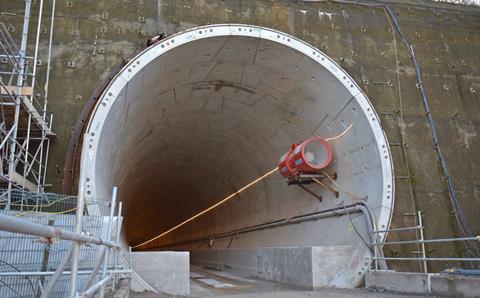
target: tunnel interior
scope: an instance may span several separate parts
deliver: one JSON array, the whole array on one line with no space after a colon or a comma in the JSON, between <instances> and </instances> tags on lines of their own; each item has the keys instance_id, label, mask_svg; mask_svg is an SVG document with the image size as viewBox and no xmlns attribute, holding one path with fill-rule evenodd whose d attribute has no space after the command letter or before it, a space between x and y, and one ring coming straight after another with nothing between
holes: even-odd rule
<instances>
[{"instance_id":1,"label":"tunnel interior","mask_svg":"<svg viewBox=\"0 0 480 298\"><path fill-rule=\"evenodd\" d=\"M281 175L275 173L216 209L149 245L144 249L174 248L191 250L211 248L212 243L192 243L199 237L221 233L328 208L359 199L365 199L374 211L378 225L384 228L389 225L393 198L393 187L389 149L377 116L368 100L349 76L324 54L295 38L273 30L249 26L222 25L197 28L170 37L148 48L132 59L112 81L98 102L89 124L85 140L82 166L87 196L109 200L112 186L118 186L118 197L124 204L123 237L129 245L136 245L157 235L224 198L276 166L279 159L292 145L315 135L327 138L339 135L352 125L345 135L332 142L333 160L326 172L338 175L335 187L341 189L338 197L318 185L308 185L311 191L322 196L321 200L297 186L287 186ZM352 218L337 216L310 223L244 235L230 243L228 247L238 247L310 245L346 245L360 241L350 226ZM359 215L353 215L353 221L358 223L361 232L366 233ZM220 240L213 245L225 246Z\"/></svg>"}]
</instances>

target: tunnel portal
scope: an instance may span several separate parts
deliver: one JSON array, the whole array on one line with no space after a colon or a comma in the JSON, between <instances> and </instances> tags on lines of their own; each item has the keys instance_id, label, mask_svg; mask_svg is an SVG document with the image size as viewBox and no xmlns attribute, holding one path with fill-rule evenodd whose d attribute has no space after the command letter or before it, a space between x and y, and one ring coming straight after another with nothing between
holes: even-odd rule
<instances>
[{"instance_id":1,"label":"tunnel portal","mask_svg":"<svg viewBox=\"0 0 480 298\"><path fill-rule=\"evenodd\" d=\"M164 237L149 243L141 249L176 249L194 251L231 248L248 249L259 247L326 246L350 246L362 253L352 253L352 258L364 257L369 251L354 230L352 224L368 240L369 228L361 212L332 214L328 211L363 200L371 212L371 219L379 230L389 227L394 199L394 188L390 150L378 117L368 99L350 76L328 57L317 49L289 35L270 29L246 25L211 25L196 28L168 37L142 51L121 70L106 89L93 110L84 139L80 182L87 198L109 200L112 186L118 186L118 197L124 204L124 241L133 246L148 240L215 203L276 166L279 159L291 146L316 134L324 138L333 137L352 127L344 136L331 142L333 159L326 172L337 175L336 181L324 181L339 191L338 197L318 185L309 185L309 190L318 196L296 186L287 186L281 174L272 175L240 194L234 199ZM274 222L324 211L326 215L294 224L268 225ZM380 242L386 236L380 233Z\"/></svg>"}]
</instances>

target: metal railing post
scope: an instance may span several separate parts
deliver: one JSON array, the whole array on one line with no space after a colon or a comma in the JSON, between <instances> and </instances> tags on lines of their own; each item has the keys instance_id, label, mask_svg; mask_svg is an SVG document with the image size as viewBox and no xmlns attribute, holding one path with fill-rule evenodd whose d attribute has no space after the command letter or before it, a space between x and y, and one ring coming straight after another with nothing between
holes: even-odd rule
<instances>
[{"instance_id":1,"label":"metal railing post","mask_svg":"<svg viewBox=\"0 0 480 298\"><path fill-rule=\"evenodd\" d=\"M50 256L50 250L52 242L53 241L47 241L45 249L44 249L42 261L41 271L47 271L48 267L48 264ZM40 298L44 288L44 277L40 277L39 279L38 288L37 287L35 296L36 298ZM48 223L49 227L54 225L54 219L49 219Z\"/></svg>"},{"instance_id":2,"label":"metal railing post","mask_svg":"<svg viewBox=\"0 0 480 298\"><path fill-rule=\"evenodd\" d=\"M14 124L18 124L19 122L21 101L22 94L21 90L24 82L25 58L27 43L29 22L30 18L31 0L26 0L25 3L26 3L24 16L24 20L21 43L20 49L18 54L19 56L18 62L19 66L19 69L17 77L17 94L15 97L15 105ZM15 125L12 135L12 143L10 148L10 152L8 172L8 191L7 196L8 204L5 209L10 210L12 183L12 177L16 167L15 163L16 153L16 142L18 129L18 125Z\"/></svg>"},{"instance_id":3,"label":"metal railing post","mask_svg":"<svg viewBox=\"0 0 480 298\"><path fill-rule=\"evenodd\" d=\"M133 270L132 257L132 248L133 247L129 246L129 269L132 270Z\"/></svg>"},{"instance_id":4,"label":"metal railing post","mask_svg":"<svg viewBox=\"0 0 480 298\"><path fill-rule=\"evenodd\" d=\"M40 0L39 14L38 19L36 35L36 40L34 54L33 62L32 79L32 88L36 87L35 86L36 72L37 67L38 51L38 47L40 39L40 34L42 21L43 9L43 0ZM31 100L33 104L33 97L34 95L31 96L32 100Z\"/></svg>"},{"instance_id":5,"label":"metal railing post","mask_svg":"<svg viewBox=\"0 0 480 298\"><path fill-rule=\"evenodd\" d=\"M377 260L378 254L378 246L376 245L377 243L377 233L375 233L375 228L374 228L373 235L373 242L374 254L375 262L374 260L375 270L378 271L378 258ZM377 225L376 224L376 223L374 223L374 227Z\"/></svg>"},{"instance_id":6,"label":"metal railing post","mask_svg":"<svg viewBox=\"0 0 480 298\"><path fill-rule=\"evenodd\" d=\"M48 284L48 285L43 292L41 297L44 298L48 298L50 294L56 283L62 274L67 264L71 257L75 244L73 242L67 254L56 269L55 273Z\"/></svg>"},{"instance_id":7,"label":"metal railing post","mask_svg":"<svg viewBox=\"0 0 480 298\"><path fill-rule=\"evenodd\" d=\"M129 279L129 289L131 289L131 284L133 268L132 257L132 248L130 245L128 248L128 267L130 272Z\"/></svg>"},{"instance_id":8,"label":"metal railing post","mask_svg":"<svg viewBox=\"0 0 480 298\"><path fill-rule=\"evenodd\" d=\"M52 5L51 17L50 30L48 51L47 66L47 70L44 89L44 109L43 113L44 121L46 121L46 108L48 101L48 90L50 74L51 64L51 58L52 46L53 36L54 24L55 16L56 0L52 0Z\"/></svg>"},{"instance_id":9,"label":"metal railing post","mask_svg":"<svg viewBox=\"0 0 480 298\"><path fill-rule=\"evenodd\" d=\"M74 232L78 234L82 233L82 224L83 214L85 202L85 189L86 179L85 175L86 171L84 170L86 166L87 161L87 156L86 152L88 151L86 144L88 142L84 141L82 151L83 152L80 166L81 170L80 171L79 188L77 202L76 214L75 227ZM70 292L69 297L75 297L76 293L77 285L77 279L80 244L79 242L75 242L73 247L72 258L71 279ZM84 140L87 140L88 138L87 134L84 135Z\"/></svg>"},{"instance_id":10,"label":"metal railing post","mask_svg":"<svg viewBox=\"0 0 480 298\"><path fill-rule=\"evenodd\" d=\"M99 258L94 267L91 274L88 279L84 287L84 291L88 290L91 286L96 277L97 274L100 268L103 264L106 252L108 249L108 247L104 246L101 248L101 252Z\"/></svg>"},{"instance_id":11,"label":"metal railing post","mask_svg":"<svg viewBox=\"0 0 480 298\"><path fill-rule=\"evenodd\" d=\"M109 220L107 230L107 234L106 238L108 242L109 241L111 240L111 236L113 220L116 202L117 191L117 187L115 186L114 185L112 192ZM105 280L107 273L107 267L109 255L109 249L107 249L105 255L105 257L103 263L103 269L101 277L102 281ZM102 298L104 297L104 287L105 285L108 280L100 287L99 297Z\"/></svg>"},{"instance_id":12,"label":"metal railing post","mask_svg":"<svg viewBox=\"0 0 480 298\"><path fill-rule=\"evenodd\" d=\"M123 204L122 202L119 202L118 210L117 215L116 237L115 239L117 246L120 246L120 241L121 221L121 216L122 212ZM120 250L115 250L114 255L114 270L117 270L118 255L119 251ZM117 275L114 275L112 287L112 291L115 292L115 288L117 281Z\"/></svg>"},{"instance_id":13,"label":"metal railing post","mask_svg":"<svg viewBox=\"0 0 480 298\"><path fill-rule=\"evenodd\" d=\"M418 213L419 226L419 230L421 241L421 250L422 256L424 260L423 262L424 272L427 273L428 273L426 257L426 253L424 239L423 222L422 217L422 213L421 211L417 211Z\"/></svg>"}]
</instances>

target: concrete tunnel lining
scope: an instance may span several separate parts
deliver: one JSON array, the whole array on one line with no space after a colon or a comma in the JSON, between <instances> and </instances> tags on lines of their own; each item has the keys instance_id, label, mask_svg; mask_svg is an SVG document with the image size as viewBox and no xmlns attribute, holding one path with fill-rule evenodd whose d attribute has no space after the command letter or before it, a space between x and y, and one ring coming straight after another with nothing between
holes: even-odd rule
<instances>
[{"instance_id":1,"label":"concrete tunnel lining","mask_svg":"<svg viewBox=\"0 0 480 298\"><path fill-rule=\"evenodd\" d=\"M81 175L87 199L109 199L112 186L119 186L119 199L125 203L124 237L131 246L151 238L216 202L274 167L292 143L299 142L315 134L325 137L337 136L353 122L353 128L343 137L332 143L333 161L327 172L339 174L337 183L351 192L367 197L367 202L374 211L378 229L386 229L390 223L394 199L394 186L390 150L378 117L367 98L351 77L323 53L295 37L270 29L246 25L212 25L192 29L169 37L139 53L116 76L99 99L88 124L82 155ZM202 236L220 233L277 219L329 208L356 200L341 190L339 199L315 185L311 189L323 196L322 202L295 186L287 187L280 175L275 174L221 207L153 244L149 248L164 246L193 250L190 244L175 245ZM350 219L344 215L308 223L251 233L230 242L231 248L309 245L363 245L352 229ZM363 225L361 217L355 214L353 220L359 227ZM209 249L208 245L200 242L194 249ZM225 241L216 241L215 246L226 248Z\"/></svg>"}]
</instances>

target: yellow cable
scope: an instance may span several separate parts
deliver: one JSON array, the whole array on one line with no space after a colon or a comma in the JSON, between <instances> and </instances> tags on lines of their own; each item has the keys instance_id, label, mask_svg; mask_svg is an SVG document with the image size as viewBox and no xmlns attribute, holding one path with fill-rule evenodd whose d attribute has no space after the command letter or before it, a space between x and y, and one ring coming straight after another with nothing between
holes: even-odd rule
<instances>
[{"instance_id":1,"label":"yellow cable","mask_svg":"<svg viewBox=\"0 0 480 298\"><path fill-rule=\"evenodd\" d=\"M324 141L333 141L338 139L342 137L353 127L353 123L351 124L340 134L334 137L324 139L326 140Z\"/></svg>"},{"instance_id":2,"label":"yellow cable","mask_svg":"<svg viewBox=\"0 0 480 298\"><path fill-rule=\"evenodd\" d=\"M31 213L49 214L55 215L56 214L62 214L70 212L76 210L76 207L63 211L57 212L53 212L35 211L33 210L24 212L16 215L16 217L18 217Z\"/></svg>"},{"instance_id":3,"label":"yellow cable","mask_svg":"<svg viewBox=\"0 0 480 298\"><path fill-rule=\"evenodd\" d=\"M67 197L61 198L50 203L43 205L29 205L18 203L11 203L7 205L14 206L33 207L38 207L40 208L49 207L59 202L63 201L67 199L75 198L75 196L69 196Z\"/></svg>"},{"instance_id":4,"label":"yellow cable","mask_svg":"<svg viewBox=\"0 0 480 298\"><path fill-rule=\"evenodd\" d=\"M226 202L245 190L277 171L277 166L275 168L249 183L237 191L228 196L215 204L200 212L186 220L164 232L159 235L152 238L144 242L134 246L131 248L136 248L142 246L160 238L168 234L189 222L193 221L195 219L217 207Z\"/></svg>"}]
</instances>

